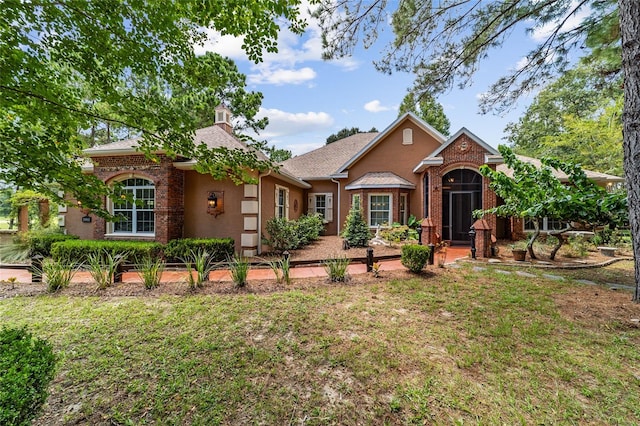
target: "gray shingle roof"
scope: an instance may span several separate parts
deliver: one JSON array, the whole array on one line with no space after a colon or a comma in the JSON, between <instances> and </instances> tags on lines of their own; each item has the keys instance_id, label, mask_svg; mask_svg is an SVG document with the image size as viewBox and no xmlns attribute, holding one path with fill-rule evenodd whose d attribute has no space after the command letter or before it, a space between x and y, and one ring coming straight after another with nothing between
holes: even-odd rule
<instances>
[{"instance_id":1,"label":"gray shingle roof","mask_svg":"<svg viewBox=\"0 0 640 426\"><path fill-rule=\"evenodd\" d=\"M354 181L344 188L348 190L353 189L372 188L398 188L415 189L415 184L414 184L399 176L391 172L369 172Z\"/></svg>"},{"instance_id":2,"label":"gray shingle roof","mask_svg":"<svg viewBox=\"0 0 640 426\"><path fill-rule=\"evenodd\" d=\"M248 149L246 145L218 126L212 126L196 130L193 142L197 145L203 142L210 148L226 147L232 149ZM86 149L84 152L90 156L111 155L124 155L137 152L138 143L141 139L140 137L115 142Z\"/></svg>"},{"instance_id":3,"label":"gray shingle roof","mask_svg":"<svg viewBox=\"0 0 640 426\"><path fill-rule=\"evenodd\" d=\"M323 178L327 178L338 171L338 168L347 162L369 143L379 133L359 133L334 142L304 154L291 158L283 163L283 167L287 169L292 174L302 179Z\"/></svg>"}]
</instances>

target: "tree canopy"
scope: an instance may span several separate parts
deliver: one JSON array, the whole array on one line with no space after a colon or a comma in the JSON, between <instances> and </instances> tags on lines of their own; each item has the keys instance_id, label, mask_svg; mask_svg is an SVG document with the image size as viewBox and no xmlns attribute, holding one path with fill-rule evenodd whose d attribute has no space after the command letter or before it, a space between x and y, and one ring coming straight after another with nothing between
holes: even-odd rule
<instances>
[{"instance_id":1,"label":"tree canopy","mask_svg":"<svg viewBox=\"0 0 640 426\"><path fill-rule=\"evenodd\" d=\"M446 115L442 106L434 97L427 93L423 94L416 99L416 97L411 91L404 97L399 109L399 116L407 112L412 112L429 124L445 136L449 136L450 132L450 122Z\"/></svg>"},{"instance_id":2,"label":"tree canopy","mask_svg":"<svg viewBox=\"0 0 640 426\"><path fill-rule=\"evenodd\" d=\"M600 62L593 62L589 64L583 63L564 74L540 91L524 113L516 123L511 123L506 127L507 139L517 153L534 157L549 156L578 163L591 170L618 175L622 175L622 92L620 79L608 80L605 70L607 65Z\"/></svg>"},{"instance_id":3,"label":"tree canopy","mask_svg":"<svg viewBox=\"0 0 640 426\"><path fill-rule=\"evenodd\" d=\"M540 232L540 224L545 217L559 220L565 223L565 228L548 232L555 236L576 229L592 229L597 226L609 225L614 228L625 225L628 219L628 209L625 191L610 192L589 179L582 168L578 165L553 158L541 158L542 165L540 168L521 160L507 146L500 146L499 150L506 164L514 172L511 177L484 164L480 169L481 174L490 179L490 187L504 200L503 204L481 212L507 217L517 217L532 221L536 230L528 244L528 248L531 258L536 258L532 245ZM563 171L568 177L567 182L561 182L554 174L554 170ZM563 238L558 238L558 244L551 253L552 260L563 242Z\"/></svg>"},{"instance_id":4,"label":"tree canopy","mask_svg":"<svg viewBox=\"0 0 640 426\"><path fill-rule=\"evenodd\" d=\"M100 210L102 196L109 191L97 178L82 173L81 149L85 147L87 133L99 123L121 126L143 137L142 150L148 153L161 148L170 155L180 155L198 159L201 170L218 176L226 170L236 177L243 177L240 169L243 165L257 169L269 166L255 157L238 152L212 153L193 147L193 131L207 119L204 110L224 100L235 115L244 118L243 126L261 129L266 122L254 118L261 101L261 95L244 90L244 80L231 61L212 54L196 57L194 47L203 42L209 30L244 37L243 47L250 58L258 63L264 52L276 52L278 32L283 25L300 35L306 24L299 17L299 0L268 0L260 2L229 0L206 2L187 0L176 2L107 2L84 0L69 2L37 2L10 0L3 2L0 24L0 150L3 154L0 166L0 179L53 196L48 189L48 183L56 182L65 190L74 194L89 208Z\"/></svg>"},{"instance_id":5,"label":"tree canopy","mask_svg":"<svg viewBox=\"0 0 640 426\"><path fill-rule=\"evenodd\" d=\"M569 0L489 2L444 0L436 3L428 0L408 0L399 2L396 10L388 10L386 1L340 0L323 3L317 14L323 30L324 55L328 58L337 58L350 55L361 41L366 48L375 42L383 26L390 22L395 37L375 64L379 70L389 74L396 71L409 72L415 75L414 92L418 94L429 93L435 96L456 86L467 87L482 62L489 57L493 49L501 47L517 29L546 34L544 40L526 55L526 63L496 81L481 101L483 111L494 109L500 111L510 107L520 96L552 80L560 73L572 67L570 52L576 48L589 47L583 55L591 54L614 59L620 52L617 2L613 0L592 0L577 2ZM568 21L586 11L590 12L578 25L570 26ZM615 73L621 70L612 65L608 72Z\"/></svg>"}]
</instances>

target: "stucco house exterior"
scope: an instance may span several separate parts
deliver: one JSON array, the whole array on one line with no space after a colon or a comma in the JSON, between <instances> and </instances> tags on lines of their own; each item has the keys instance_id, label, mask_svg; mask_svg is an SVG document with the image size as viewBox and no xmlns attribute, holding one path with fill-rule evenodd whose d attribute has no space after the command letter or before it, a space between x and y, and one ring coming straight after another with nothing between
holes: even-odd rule
<instances>
[{"instance_id":1,"label":"stucco house exterior","mask_svg":"<svg viewBox=\"0 0 640 426\"><path fill-rule=\"evenodd\" d=\"M426 244L440 239L467 245L473 210L490 208L500 202L478 170L481 165L508 172L498 151L465 128L447 138L412 113L405 113L380 133L359 133L287 160L277 171L253 172L258 184L235 185L231 180L217 180L194 170L195 162L187 158L171 159L159 152L157 162L150 161L136 149L136 139L120 141L85 150L92 164L86 169L108 183L121 182L125 190L133 194L138 203L121 203L105 200L108 210L127 218L121 222L109 223L78 208L68 208L63 221L66 231L86 239L135 239L165 242L178 238L232 237L235 241L237 251L250 257L268 249L261 244L267 220L274 216L296 219L303 214L318 212L326 219L325 235L338 235L353 204L360 206L370 227L397 222L405 225L410 215L425 219L424 224L431 231L424 236ZM196 131L195 142L210 146L249 149L233 135L229 111L219 106L215 125ZM489 216L485 218L493 234L501 238L521 235L525 226L522 222ZM622 178L587 171L589 177L604 185L621 182ZM538 161L521 157L526 161Z\"/></svg>"}]
</instances>

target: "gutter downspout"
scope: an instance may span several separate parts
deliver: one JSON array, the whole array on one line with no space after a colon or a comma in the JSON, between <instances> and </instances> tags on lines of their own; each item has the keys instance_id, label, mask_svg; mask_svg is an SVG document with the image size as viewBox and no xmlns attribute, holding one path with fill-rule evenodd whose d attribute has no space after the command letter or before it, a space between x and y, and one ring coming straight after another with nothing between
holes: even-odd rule
<instances>
[{"instance_id":1,"label":"gutter downspout","mask_svg":"<svg viewBox=\"0 0 640 426\"><path fill-rule=\"evenodd\" d=\"M332 178L330 182L336 183L338 188L337 197L337 231L338 237L340 234L340 205L341 197L340 182Z\"/></svg>"},{"instance_id":2,"label":"gutter downspout","mask_svg":"<svg viewBox=\"0 0 640 426\"><path fill-rule=\"evenodd\" d=\"M258 234L258 244L257 253L261 255L262 249L262 191L262 178L270 175L272 171L271 169L266 173L258 175Z\"/></svg>"}]
</instances>

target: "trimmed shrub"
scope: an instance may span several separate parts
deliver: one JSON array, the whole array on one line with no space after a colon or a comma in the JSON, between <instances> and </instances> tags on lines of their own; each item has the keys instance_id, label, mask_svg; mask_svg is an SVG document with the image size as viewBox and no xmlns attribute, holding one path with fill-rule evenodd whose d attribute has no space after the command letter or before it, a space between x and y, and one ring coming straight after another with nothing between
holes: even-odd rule
<instances>
[{"instance_id":1,"label":"trimmed shrub","mask_svg":"<svg viewBox=\"0 0 640 426\"><path fill-rule=\"evenodd\" d=\"M53 259L58 261L73 260L77 262L87 262L90 257L100 256L102 263L107 262L107 252L111 257L127 255L124 261L134 263L136 259L141 259L145 257L162 257L162 244L153 242L127 241L78 240L70 240L52 244L51 255Z\"/></svg>"},{"instance_id":2,"label":"trimmed shrub","mask_svg":"<svg viewBox=\"0 0 640 426\"><path fill-rule=\"evenodd\" d=\"M53 244L58 242L70 240L76 240L80 238L73 235L67 235L59 233L50 233L35 232L27 234L26 238L29 245L29 256L32 257L36 255L41 255L44 257L51 257L51 249Z\"/></svg>"},{"instance_id":3,"label":"trimmed shrub","mask_svg":"<svg viewBox=\"0 0 640 426\"><path fill-rule=\"evenodd\" d=\"M366 247L371 236L369 228L363 216L361 209L351 209L349 212L345 222L344 229L342 236L348 243L350 247Z\"/></svg>"},{"instance_id":4,"label":"trimmed shrub","mask_svg":"<svg viewBox=\"0 0 640 426\"><path fill-rule=\"evenodd\" d=\"M0 425L30 425L32 420L38 415L42 405L46 400L48 387L55 374L56 358L51 345L44 340L35 338L24 328L15 329L4 327L0 331Z\"/></svg>"},{"instance_id":5,"label":"trimmed shrub","mask_svg":"<svg viewBox=\"0 0 640 426\"><path fill-rule=\"evenodd\" d=\"M315 241L317 241L321 233L324 229L324 224L322 215L315 213L308 215L302 215L297 221L297 234L300 240L300 244L303 246Z\"/></svg>"},{"instance_id":6,"label":"trimmed shrub","mask_svg":"<svg viewBox=\"0 0 640 426\"><path fill-rule=\"evenodd\" d=\"M267 221L266 230L268 237L263 239L264 243L269 245L274 251L282 253L287 250L294 250L309 244L317 240L324 229L324 223L321 214L311 214L309 215L303 215L297 220L290 220L283 218L272 217Z\"/></svg>"},{"instance_id":7,"label":"trimmed shrub","mask_svg":"<svg viewBox=\"0 0 640 426\"><path fill-rule=\"evenodd\" d=\"M192 255L192 253L207 253L212 262L220 262L225 261L234 254L235 248L235 241L231 238L217 238L203 239L187 238L185 239L178 239L169 241L164 249L165 257L172 260L182 260Z\"/></svg>"},{"instance_id":8,"label":"trimmed shrub","mask_svg":"<svg viewBox=\"0 0 640 426\"><path fill-rule=\"evenodd\" d=\"M273 250L280 253L289 250L293 250L299 248L301 244L301 240L298 231L298 226L296 222L283 218L272 217L267 221L266 228L266 232L269 237L264 239L265 243L269 245Z\"/></svg>"},{"instance_id":9,"label":"trimmed shrub","mask_svg":"<svg viewBox=\"0 0 640 426\"><path fill-rule=\"evenodd\" d=\"M428 246L420 245L403 245L401 251L401 264L414 273L419 273L423 269L427 262L430 254L430 249Z\"/></svg>"},{"instance_id":10,"label":"trimmed shrub","mask_svg":"<svg viewBox=\"0 0 640 426\"><path fill-rule=\"evenodd\" d=\"M407 225L401 225L398 223L393 223L390 228L381 229L380 235L383 239L387 241L398 242L404 241L410 238L411 230ZM415 234L417 235L417 231Z\"/></svg>"}]
</instances>

